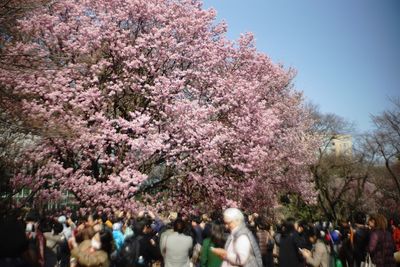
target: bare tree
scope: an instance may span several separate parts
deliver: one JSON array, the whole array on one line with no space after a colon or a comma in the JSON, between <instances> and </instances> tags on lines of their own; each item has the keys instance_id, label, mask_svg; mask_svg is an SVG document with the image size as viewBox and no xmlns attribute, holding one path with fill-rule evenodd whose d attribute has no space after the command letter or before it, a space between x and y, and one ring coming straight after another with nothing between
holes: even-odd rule
<instances>
[{"instance_id":1,"label":"bare tree","mask_svg":"<svg viewBox=\"0 0 400 267\"><path fill-rule=\"evenodd\" d=\"M375 129L365 140L365 144L369 151L378 155L383 162L394 184L397 191L397 198L400 199L400 172L398 167L400 158L400 99L392 99L391 101L395 107L385 111L379 115L372 116L372 120L375 125Z\"/></svg>"},{"instance_id":2,"label":"bare tree","mask_svg":"<svg viewBox=\"0 0 400 267\"><path fill-rule=\"evenodd\" d=\"M336 220L340 218L349 216L354 208L360 208L365 186L370 176L370 169L372 165L371 157L367 157L364 150L355 150L352 146L352 141L353 136L351 134L354 130L354 126L341 117L334 114L322 114L317 107L311 105L310 108L315 120L313 131L322 138L322 144L318 151L318 156L317 160L311 169L318 194L318 204L325 216L331 220ZM336 151L332 149L336 143L348 143L348 153L344 150Z\"/></svg>"}]
</instances>

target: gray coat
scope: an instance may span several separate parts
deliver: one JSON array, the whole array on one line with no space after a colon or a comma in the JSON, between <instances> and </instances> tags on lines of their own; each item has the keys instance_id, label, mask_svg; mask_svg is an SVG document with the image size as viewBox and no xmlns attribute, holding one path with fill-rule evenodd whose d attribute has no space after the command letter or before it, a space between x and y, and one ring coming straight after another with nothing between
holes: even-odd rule
<instances>
[{"instance_id":1,"label":"gray coat","mask_svg":"<svg viewBox=\"0 0 400 267\"><path fill-rule=\"evenodd\" d=\"M250 241L252 251L251 251L248 259L244 265L242 266L247 267L261 267L263 266L261 253L257 242L250 230L244 225L242 225L239 229L238 231L233 234L229 235L225 245L225 249L227 250L229 246L232 241L235 242L238 238L238 237L242 235L246 235Z\"/></svg>"},{"instance_id":2,"label":"gray coat","mask_svg":"<svg viewBox=\"0 0 400 267\"><path fill-rule=\"evenodd\" d=\"M190 261L189 254L191 249L193 245L193 241L192 237L182 234L175 232L167 232L162 235L161 239L160 246L161 251L164 258L165 267L190 267Z\"/></svg>"}]
</instances>

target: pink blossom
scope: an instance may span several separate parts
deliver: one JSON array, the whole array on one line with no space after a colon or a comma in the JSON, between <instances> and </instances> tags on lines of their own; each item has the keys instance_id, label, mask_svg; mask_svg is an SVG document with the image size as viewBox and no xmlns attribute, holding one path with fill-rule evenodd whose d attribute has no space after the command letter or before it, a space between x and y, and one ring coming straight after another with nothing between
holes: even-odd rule
<instances>
[{"instance_id":1,"label":"pink blossom","mask_svg":"<svg viewBox=\"0 0 400 267\"><path fill-rule=\"evenodd\" d=\"M200 1L183 1L151 0L144 1L122 0L100 1L58 1L50 7L45 6L19 22L18 26L29 38L5 48L10 55L29 54L32 58L20 57L9 58L11 64L26 65L26 69L0 69L0 83L6 84L21 101L22 112L27 121L38 122L42 130L51 134L42 136L24 159L26 166L41 166L31 173L24 170L13 179L14 186L38 186L46 182L53 186L37 195L45 199L54 199L62 191L72 192L83 207L93 207L133 209L142 206L207 210L211 207L241 206L247 210L257 206L273 206L280 192L290 190L298 193L308 200L314 195L307 165L312 162L318 143L308 130L311 122L303 106L303 97L290 86L294 72L273 63L266 55L257 52L253 34L244 34L235 43L225 37L226 23L215 24L215 10L202 10Z\"/></svg>"}]
</instances>

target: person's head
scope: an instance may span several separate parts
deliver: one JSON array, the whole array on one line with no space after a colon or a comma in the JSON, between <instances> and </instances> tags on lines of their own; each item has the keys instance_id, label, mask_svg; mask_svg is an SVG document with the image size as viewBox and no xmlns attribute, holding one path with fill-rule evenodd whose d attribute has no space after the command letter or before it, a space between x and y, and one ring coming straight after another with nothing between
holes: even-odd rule
<instances>
[{"instance_id":1,"label":"person's head","mask_svg":"<svg viewBox=\"0 0 400 267\"><path fill-rule=\"evenodd\" d=\"M101 216L102 215L98 213L94 213L92 216L94 223L95 224L97 224L102 223Z\"/></svg>"},{"instance_id":2,"label":"person's head","mask_svg":"<svg viewBox=\"0 0 400 267\"><path fill-rule=\"evenodd\" d=\"M76 241L79 243L85 240L90 240L95 235L95 231L94 231L93 227L85 227L85 228L78 232L76 236Z\"/></svg>"},{"instance_id":3,"label":"person's head","mask_svg":"<svg viewBox=\"0 0 400 267\"><path fill-rule=\"evenodd\" d=\"M114 240L112 235L110 231L106 230L101 230L98 234L101 245L101 249L110 255L111 254L113 250Z\"/></svg>"},{"instance_id":4,"label":"person's head","mask_svg":"<svg viewBox=\"0 0 400 267\"><path fill-rule=\"evenodd\" d=\"M184 221L180 218L179 217L174 221L173 225L174 231L179 233L182 234L185 230L186 225Z\"/></svg>"},{"instance_id":5,"label":"person's head","mask_svg":"<svg viewBox=\"0 0 400 267\"><path fill-rule=\"evenodd\" d=\"M382 230L386 230L388 225L388 224L387 220L385 216L381 214L374 214L370 216L368 220L368 225L370 229Z\"/></svg>"},{"instance_id":6,"label":"person's head","mask_svg":"<svg viewBox=\"0 0 400 267\"><path fill-rule=\"evenodd\" d=\"M108 219L108 217L106 213L102 213L101 216L101 220L104 225Z\"/></svg>"},{"instance_id":7,"label":"person's head","mask_svg":"<svg viewBox=\"0 0 400 267\"><path fill-rule=\"evenodd\" d=\"M62 215L58 217L57 221L62 224L66 224L67 220L66 216Z\"/></svg>"},{"instance_id":8,"label":"person's head","mask_svg":"<svg viewBox=\"0 0 400 267\"><path fill-rule=\"evenodd\" d=\"M208 215L206 214L202 214L201 219L201 223L205 224L206 223L210 222L210 219Z\"/></svg>"},{"instance_id":9,"label":"person's head","mask_svg":"<svg viewBox=\"0 0 400 267\"><path fill-rule=\"evenodd\" d=\"M257 229L262 230L270 231L271 226L266 220L266 219L261 216L259 216L255 218L255 227L256 225Z\"/></svg>"},{"instance_id":10,"label":"person's head","mask_svg":"<svg viewBox=\"0 0 400 267\"><path fill-rule=\"evenodd\" d=\"M323 241L325 236L325 232L320 229L319 229L315 227L311 227L311 228L306 229L306 236L307 236L310 243L314 244L318 241L316 240L321 240Z\"/></svg>"},{"instance_id":11,"label":"person's head","mask_svg":"<svg viewBox=\"0 0 400 267\"><path fill-rule=\"evenodd\" d=\"M355 224L364 225L366 221L366 217L365 213L361 212L357 212L356 214L355 212L354 218L354 222Z\"/></svg>"},{"instance_id":12,"label":"person's head","mask_svg":"<svg viewBox=\"0 0 400 267\"><path fill-rule=\"evenodd\" d=\"M170 212L167 218L168 221L172 223L178 218L178 213L176 212Z\"/></svg>"},{"instance_id":13,"label":"person's head","mask_svg":"<svg viewBox=\"0 0 400 267\"><path fill-rule=\"evenodd\" d=\"M221 224L217 224L213 223L211 227L211 241L214 243L215 247L223 248L225 243L225 237L224 226Z\"/></svg>"},{"instance_id":14,"label":"person's head","mask_svg":"<svg viewBox=\"0 0 400 267\"><path fill-rule=\"evenodd\" d=\"M240 225L244 224L244 216L243 214L239 209L235 208L229 208L224 211L223 216L224 223L226 227L229 231L231 231L237 227L242 226Z\"/></svg>"},{"instance_id":15,"label":"person's head","mask_svg":"<svg viewBox=\"0 0 400 267\"><path fill-rule=\"evenodd\" d=\"M71 221L75 223L78 221L78 216L76 212L72 212L72 214L70 216Z\"/></svg>"},{"instance_id":16,"label":"person's head","mask_svg":"<svg viewBox=\"0 0 400 267\"><path fill-rule=\"evenodd\" d=\"M32 209L27 213L25 218L26 222L38 222L40 218L39 212L37 210L33 209Z\"/></svg>"},{"instance_id":17,"label":"person's head","mask_svg":"<svg viewBox=\"0 0 400 267\"><path fill-rule=\"evenodd\" d=\"M39 231L43 233L47 232L51 232L52 230L52 226L49 220L45 218L41 218L43 219L40 219L38 226Z\"/></svg>"},{"instance_id":18,"label":"person's head","mask_svg":"<svg viewBox=\"0 0 400 267\"><path fill-rule=\"evenodd\" d=\"M140 234L147 234L151 232L152 231L151 226L151 221L145 218L143 218L135 222L134 227L134 232Z\"/></svg>"},{"instance_id":19,"label":"person's head","mask_svg":"<svg viewBox=\"0 0 400 267\"><path fill-rule=\"evenodd\" d=\"M87 217L86 225L87 224L89 226L93 226L95 223L95 221L93 217L93 214L89 214Z\"/></svg>"},{"instance_id":20,"label":"person's head","mask_svg":"<svg viewBox=\"0 0 400 267\"><path fill-rule=\"evenodd\" d=\"M117 222L115 223L114 223L112 227L113 231L122 231L123 224L121 222Z\"/></svg>"},{"instance_id":21,"label":"person's head","mask_svg":"<svg viewBox=\"0 0 400 267\"><path fill-rule=\"evenodd\" d=\"M292 218L288 218L283 222L282 227L282 233L283 235L287 235L295 230L295 225L294 227L295 220Z\"/></svg>"},{"instance_id":22,"label":"person's head","mask_svg":"<svg viewBox=\"0 0 400 267\"><path fill-rule=\"evenodd\" d=\"M351 231L351 226L347 221L343 220L341 220L339 224L338 223L340 235L344 237L349 236Z\"/></svg>"},{"instance_id":23,"label":"person's head","mask_svg":"<svg viewBox=\"0 0 400 267\"><path fill-rule=\"evenodd\" d=\"M201 222L201 220L199 216L192 216L190 219L192 227L194 227L200 224Z\"/></svg>"},{"instance_id":24,"label":"person's head","mask_svg":"<svg viewBox=\"0 0 400 267\"><path fill-rule=\"evenodd\" d=\"M96 224L93 226L93 228L96 233L101 231L103 228L103 224L98 224L100 223Z\"/></svg>"},{"instance_id":25,"label":"person's head","mask_svg":"<svg viewBox=\"0 0 400 267\"><path fill-rule=\"evenodd\" d=\"M53 228L54 234L58 235L59 234L63 231L63 227L62 224L57 221L53 223Z\"/></svg>"},{"instance_id":26,"label":"person's head","mask_svg":"<svg viewBox=\"0 0 400 267\"><path fill-rule=\"evenodd\" d=\"M303 233L304 231L307 227L307 222L303 220L302 220L295 222L294 227L294 229L299 233Z\"/></svg>"},{"instance_id":27,"label":"person's head","mask_svg":"<svg viewBox=\"0 0 400 267\"><path fill-rule=\"evenodd\" d=\"M222 210L216 209L218 210L213 211L210 216L210 220L214 222L220 222L221 224L223 223L222 220L223 216L222 214Z\"/></svg>"}]
</instances>

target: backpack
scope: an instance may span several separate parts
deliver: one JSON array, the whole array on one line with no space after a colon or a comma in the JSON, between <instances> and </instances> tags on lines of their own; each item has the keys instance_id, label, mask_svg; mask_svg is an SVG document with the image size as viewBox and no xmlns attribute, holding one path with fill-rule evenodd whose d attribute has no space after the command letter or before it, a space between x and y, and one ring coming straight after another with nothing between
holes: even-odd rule
<instances>
[{"instance_id":1,"label":"backpack","mask_svg":"<svg viewBox=\"0 0 400 267\"><path fill-rule=\"evenodd\" d=\"M127 267L134 267L143 266L144 262L140 262L143 258L140 254L140 242L143 238L142 234L139 236L133 236L126 239L117 256L115 260L116 264L116 266Z\"/></svg>"}]
</instances>

